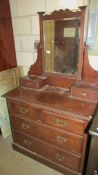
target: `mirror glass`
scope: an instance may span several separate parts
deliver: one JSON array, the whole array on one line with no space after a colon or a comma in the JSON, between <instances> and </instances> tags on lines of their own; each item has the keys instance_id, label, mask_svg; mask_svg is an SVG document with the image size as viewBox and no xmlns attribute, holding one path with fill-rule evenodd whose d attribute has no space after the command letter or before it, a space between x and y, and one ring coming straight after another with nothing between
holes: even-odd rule
<instances>
[{"instance_id":1,"label":"mirror glass","mask_svg":"<svg viewBox=\"0 0 98 175\"><path fill-rule=\"evenodd\" d=\"M80 27L80 18L67 18L69 19L59 20L55 20L57 21L51 20L46 20L43 22L44 36L44 43L45 69L46 72L57 72L70 74L74 74L77 72L78 58L79 49L80 37L80 31L79 33Z\"/></svg>"}]
</instances>

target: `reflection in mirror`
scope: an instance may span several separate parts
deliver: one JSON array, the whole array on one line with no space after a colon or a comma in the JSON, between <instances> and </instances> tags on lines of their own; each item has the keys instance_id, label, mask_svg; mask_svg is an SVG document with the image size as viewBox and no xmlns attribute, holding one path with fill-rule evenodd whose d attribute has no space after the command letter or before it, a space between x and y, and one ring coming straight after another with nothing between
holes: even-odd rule
<instances>
[{"instance_id":1,"label":"reflection in mirror","mask_svg":"<svg viewBox=\"0 0 98 175\"><path fill-rule=\"evenodd\" d=\"M45 62L45 71L48 72L58 72L70 74L74 74L77 72L78 58L79 46L80 40L79 36L80 20L79 18L69 18L67 19L55 21L53 20L45 20L43 24L44 32L44 38Z\"/></svg>"}]
</instances>

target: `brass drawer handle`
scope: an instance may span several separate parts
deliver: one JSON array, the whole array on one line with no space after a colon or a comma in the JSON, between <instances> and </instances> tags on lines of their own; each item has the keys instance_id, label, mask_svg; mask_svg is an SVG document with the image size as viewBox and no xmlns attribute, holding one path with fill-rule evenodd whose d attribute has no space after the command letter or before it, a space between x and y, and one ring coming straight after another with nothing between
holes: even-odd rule
<instances>
[{"instance_id":1,"label":"brass drawer handle","mask_svg":"<svg viewBox=\"0 0 98 175\"><path fill-rule=\"evenodd\" d=\"M28 146L33 144L32 143L32 142L26 139L24 140L24 144Z\"/></svg>"},{"instance_id":2,"label":"brass drawer handle","mask_svg":"<svg viewBox=\"0 0 98 175\"><path fill-rule=\"evenodd\" d=\"M24 114L26 114L28 111L28 109L24 107L20 107L20 112Z\"/></svg>"},{"instance_id":3,"label":"brass drawer handle","mask_svg":"<svg viewBox=\"0 0 98 175\"><path fill-rule=\"evenodd\" d=\"M67 141L65 137L61 136L57 136L57 141L63 143L65 143Z\"/></svg>"},{"instance_id":4,"label":"brass drawer handle","mask_svg":"<svg viewBox=\"0 0 98 175\"><path fill-rule=\"evenodd\" d=\"M24 129L29 129L30 127L30 125L23 123L22 123L21 127Z\"/></svg>"},{"instance_id":5,"label":"brass drawer handle","mask_svg":"<svg viewBox=\"0 0 98 175\"><path fill-rule=\"evenodd\" d=\"M57 125L62 127L65 126L66 126L66 121L58 119L56 119L56 123Z\"/></svg>"},{"instance_id":6,"label":"brass drawer handle","mask_svg":"<svg viewBox=\"0 0 98 175\"><path fill-rule=\"evenodd\" d=\"M81 92L81 96L86 97L87 93L86 95L86 92Z\"/></svg>"},{"instance_id":7,"label":"brass drawer handle","mask_svg":"<svg viewBox=\"0 0 98 175\"><path fill-rule=\"evenodd\" d=\"M63 162L65 158L63 158L65 157L58 154L56 154L56 159Z\"/></svg>"}]
</instances>

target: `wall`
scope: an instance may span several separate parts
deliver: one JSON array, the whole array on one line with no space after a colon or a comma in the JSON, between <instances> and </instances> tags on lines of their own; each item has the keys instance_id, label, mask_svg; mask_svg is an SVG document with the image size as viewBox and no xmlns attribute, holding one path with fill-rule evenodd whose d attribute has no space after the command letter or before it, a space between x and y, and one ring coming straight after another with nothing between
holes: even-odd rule
<instances>
[{"instance_id":1,"label":"wall","mask_svg":"<svg viewBox=\"0 0 98 175\"><path fill-rule=\"evenodd\" d=\"M15 44L17 60L18 67L19 66L23 65L25 69L25 71L28 71L29 66L35 62L37 55L37 53L35 49L34 48L34 44L35 40L39 40L39 21L37 13L39 11L50 12L57 9L66 8L71 8L73 9L78 7L76 6L86 5L88 2L88 0L47 0L10 0L10 4L12 17L13 27Z\"/></svg>"},{"instance_id":2,"label":"wall","mask_svg":"<svg viewBox=\"0 0 98 175\"><path fill-rule=\"evenodd\" d=\"M7 107L6 100L3 96L2 98L2 95L15 88L19 86L19 78L23 76L24 76L24 72L22 68L23 67L16 67L18 68L14 68L4 71L0 72L0 127L4 138L8 136L11 132L10 127L9 117Z\"/></svg>"}]
</instances>

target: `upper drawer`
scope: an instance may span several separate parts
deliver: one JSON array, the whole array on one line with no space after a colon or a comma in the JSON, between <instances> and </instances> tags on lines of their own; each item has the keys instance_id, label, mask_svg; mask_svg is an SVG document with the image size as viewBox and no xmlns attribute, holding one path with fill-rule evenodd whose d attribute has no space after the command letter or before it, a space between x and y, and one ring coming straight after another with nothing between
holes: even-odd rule
<instances>
[{"instance_id":1,"label":"upper drawer","mask_svg":"<svg viewBox=\"0 0 98 175\"><path fill-rule=\"evenodd\" d=\"M92 89L83 87L72 87L71 89L71 93L73 97L75 97L80 98L84 100L84 99L87 100L97 101L98 99L98 92Z\"/></svg>"},{"instance_id":2,"label":"upper drawer","mask_svg":"<svg viewBox=\"0 0 98 175\"><path fill-rule=\"evenodd\" d=\"M85 126L85 122L81 120L75 119L71 117L66 115L65 117L65 115L61 115L56 113L45 110L43 110L43 114L42 117L43 123L53 126L57 128L58 128L74 133L79 135L83 135Z\"/></svg>"},{"instance_id":3,"label":"upper drawer","mask_svg":"<svg viewBox=\"0 0 98 175\"><path fill-rule=\"evenodd\" d=\"M19 116L23 116L27 118L29 118L33 120L41 120L41 109L37 107L34 107L30 105L24 103L18 102L14 102L10 101L12 102L8 102L9 108L10 113L17 114Z\"/></svg>"}]
</instances>

